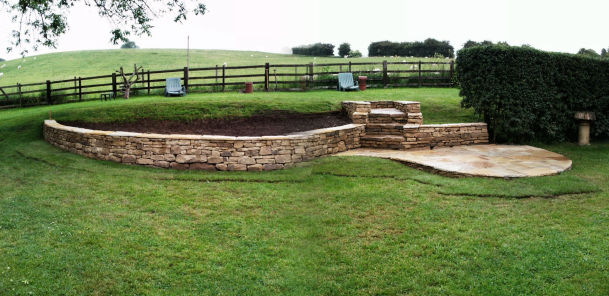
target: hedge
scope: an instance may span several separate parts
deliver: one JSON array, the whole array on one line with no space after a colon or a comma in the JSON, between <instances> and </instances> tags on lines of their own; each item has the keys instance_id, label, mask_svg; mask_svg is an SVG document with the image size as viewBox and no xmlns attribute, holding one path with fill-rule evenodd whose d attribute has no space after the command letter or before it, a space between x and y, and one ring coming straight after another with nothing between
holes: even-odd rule
<instances>
[{"instance_id":1,"label":"hedge","mask_svg":"<svg viewBox=\"0 0 609 296\"><path fill-rule=\"evenodd\" d=\"M571 54L543 52L532 48L501 46L494 45L468 48L460 50L456 62L456 73L461 88L460 94L463 98L461 105L465 107L473 107L476 113L482 115L489 126L490 135L498 142L515 142L539 141L550 142L572 140L577 138L577 121L573 118L576 111L595 111L597 119L593 125L593 135L599 137L609 136L609 61Z\"/></svg>"},{"instance_id":2,"label":"hedge","mask_svg":"<svg viewBox=\"0 0 609 296\"><path fill-rule=\"evenodd\" d=\"M292 48L292 53L294 54L310 56L334 56L334 45L330 44L322 43L315 43L315 44L300 46Z\"/></svg>"},{"instance_id":3,"label":"hedge","mask_svg":"<svg viewBox=\"0 0 609 296\"><path fill-rule=\"evenodd\" d=\"M369 56L403 56L426 57L433 57L439 55L450 58L454 57L454 49L448 41L439 41L433 38L429 38L422 42L417 41L413 42L402 42L400 43L388 41L373 42L368 46Z\"/></svg>"}]
</instances>

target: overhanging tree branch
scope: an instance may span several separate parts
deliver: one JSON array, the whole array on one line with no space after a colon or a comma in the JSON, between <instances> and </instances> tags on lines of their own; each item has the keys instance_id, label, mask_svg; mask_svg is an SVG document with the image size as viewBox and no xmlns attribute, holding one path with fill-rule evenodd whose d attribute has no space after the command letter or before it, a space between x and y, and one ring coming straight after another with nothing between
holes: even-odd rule
<instances>
[{"instance_id":1,"label":"overhanging tree branch","mask_svg":"<svg viewBox=\"0 0 609 296\"><path fill-rule=\"evenodd\" d=\"M81 3L97 9L100 16L108 20L113 25L110 41L115 44L128 41L128 36L133 35L139 36L144 35L151 35L152 21L160 15L173 14L174 22L181 22L186 20L188 13L192 12L196 15L202 15L207 11L206 6L197 0L55 0L0 0L0 9L5 10L8 14L12 14L12 20L16 27L12 32L12 40L6 49L8 53L19 47L22 55L28 54L30 48L36 50L41 45L46 47L55 48L59 37L68 31L67 14L76 4Z\"/></svg>"}]
</instances>

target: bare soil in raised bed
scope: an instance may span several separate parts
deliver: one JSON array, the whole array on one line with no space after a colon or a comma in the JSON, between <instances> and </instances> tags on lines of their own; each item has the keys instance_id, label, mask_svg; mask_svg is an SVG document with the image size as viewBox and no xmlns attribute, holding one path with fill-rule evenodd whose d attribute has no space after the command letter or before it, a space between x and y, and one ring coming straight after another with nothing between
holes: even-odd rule
<instances>
[{"instance_id":1,"label":"bare soil in raised bed","mask_svg":"<svg viewBox=\"0 0 609 296\"><path fill-rule=\"evenodd\" d=\"M64 121L59 123L69 126L98 130L167 134L187 134L210 135L241 136L257 136L282 135L316 129L339 126L352 123L350 119L343 113L339 112L317 113L298 113L286 111L273 111L264 114L242 117L207 119L202 119L186 121L147 119L140 119L130 122L96 122L74 121Z\"/></svg>"}]
</instances>

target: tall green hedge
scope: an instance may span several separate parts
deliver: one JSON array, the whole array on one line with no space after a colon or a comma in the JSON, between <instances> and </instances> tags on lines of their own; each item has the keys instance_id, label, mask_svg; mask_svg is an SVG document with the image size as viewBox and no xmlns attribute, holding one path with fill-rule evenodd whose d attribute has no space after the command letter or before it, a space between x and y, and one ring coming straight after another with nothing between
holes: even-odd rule
<instances>
[{"instance_id":1,"label":"tall green hedge","mask_svg":"<svg viewBox=\"0 0 609 296\"><path fill-rule=\"evenodd\" d=\"M593 135L599 137L609 136L609 61L577 55L544 52L530 48L502 46L482 46L459 50L456 62L456 72L461 89L460 94L463 98L462 107L473 107L476 113L483 115L484 119L488 124L492 138L499 142L522 142L536 140L547 142L574 140L577 134L577 122L573 118L576 111L596 111L597 120L593 125Z\"/></svg>"},{"instance_id":2,"label":"tall green hedge","mask_svg":"<svg viewBox=\"0 0 609 296\"><path fill-rule=\"evenodd\" d=\"M368 46L369 56L403 56L426 57L433 57L437 55L453 58L454 56L454 48L450 45L449 41L439 41L433 38L429 38L421 42L417 41L413 42L402 42L400 43L388 41L373 42Z\"/></svg>"},{"instance_id":3,"label":"tall green hedge","mask_svg":"<svg viewBox=\"0 0 609 296\"><path fill-rule=\"evenodd\" d=\"M326 43L315 43L315 44L299 46L292 48L292 53L297 55L314 56L333 56L334 52L334 45Z\"/></svg>"}]
</instances>

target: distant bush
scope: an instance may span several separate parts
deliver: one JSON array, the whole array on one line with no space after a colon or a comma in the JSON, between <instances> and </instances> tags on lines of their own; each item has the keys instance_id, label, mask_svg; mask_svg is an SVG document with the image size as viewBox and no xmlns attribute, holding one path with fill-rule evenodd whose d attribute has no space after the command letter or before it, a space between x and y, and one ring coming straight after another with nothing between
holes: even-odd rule
<instances>
[{"instance_id":1,"label":"distant bush","mask_svg":"<svg viewBox=\"0 0 609 296\"><path fill-rule=\"evenodd\" d=\"M362 57L362 53L358 50L355 50L351 51L349 55L348 56L348 57L353 58L357 58Z\"/></svg>"},{"instance_id":2,"label":"distant bush","mask_svg":"<svg viewBox=\"0 0 609 296\"><path fill-rule=\"evenodd\" d=\"M1 59L0 57L0 62L2 62L6 60L2 58Z\"/></svg>"},{"instance_id":3,"label":"distant bush","mask_svg":"<svg viewBox=\"0 0 609 296\"><path fill-rule=\"evenodd\" d=\"M422 42L417 41L415 42L404 42L400 43L388 41L373 42L368 46L369 56L403 56L426 57L433 57L436 55L453 58L454 56L454 48L450 45L449 41L439 41L433 38L429 38Z\"/></svg>"},{"instance_id":4,"label":"distant bush","mask_svg":"<svg viewBox=\"0 0 609 296\"><path fill-rule=\"evenodd\" d=\"M135 42L131 41L128 41L124 43L121 47L121 49L131 49L138 48L138 47Z\"/></svg>"},{"instance_id":5,"label":"distant bush","mask_svg":"<svg viewBox=\"0 0 609 296\"><path fill-rule=\"evenodd\" d=\"M341 57L349 56L351 52L351 48L349 43L343 43L339 46L338 51L338 55Z\"/></svg>"},{"instance_id":6,"label":"distant bush","mask_svg":"<svg viewBox=\"0 0 609 296\"><path fill-rule=\"evenodd\" d=\"M322 43L317 43L309 45L301 46L292 48L292 52L293 54L309 56L334 56L334 45L330 44Z\"/></svg>"},{"instance_id":7,"label":"distant bush","mask_svg":"<svg viewBox=\"0 0 609 296\"><path fill-rule=\"evenodd\" d=\"M609 136L609 61L578 55L545 52L530 48L502 46L494 45L473 47L460 50L456 62L456 73L460 84L463 107L473 107L476 113L482 115L487 123L492 136L499 142L522 142L536 140L548 142L570 140L576 139L577 125L573 116L576 111L594 111L597 117L593 127L594 136Z\"/></svg>"}]
</instances>

